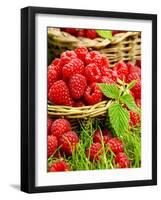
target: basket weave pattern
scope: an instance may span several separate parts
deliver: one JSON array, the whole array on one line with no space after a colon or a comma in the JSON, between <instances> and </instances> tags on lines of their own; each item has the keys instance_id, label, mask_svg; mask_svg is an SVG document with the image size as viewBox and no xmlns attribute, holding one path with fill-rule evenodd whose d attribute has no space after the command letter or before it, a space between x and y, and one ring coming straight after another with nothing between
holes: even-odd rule
<instances>
[{"instance_id":1,"label":"basket weave pattern","mask_svg":"<svg viewBox=\"0 0 161 200\"><path fill-rule=\"evenodd\" d=\"M112 40L100 38L92 39L80 37L76 37L68 33L64 32L57 28L49 28L48 31L48 45L49 49L55 51L55 49L70 50L74 49L80 46L85 46L90 50L96 50L108 57L109 61L112 67L116 62L121 61L131 61L135 62L135 61L140 59L141 55L141 33L139 32L130 32L120 33L114 36Z\"/></svg>"}]
</instances>

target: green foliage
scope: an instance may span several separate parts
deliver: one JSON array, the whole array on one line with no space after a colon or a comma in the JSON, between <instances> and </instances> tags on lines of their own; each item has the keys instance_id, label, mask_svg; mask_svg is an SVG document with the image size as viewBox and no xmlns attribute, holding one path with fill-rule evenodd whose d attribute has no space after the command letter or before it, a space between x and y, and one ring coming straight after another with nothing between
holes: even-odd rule
<instances>
[{"instance_id":1,"label":"green foliage","mask_svg":"<svg viewBox=\"0 0 161 200\"><path fill-rule=\"evenodd\" d=\"M77 146L75 151L74 151L72 156L68 157L66 157L64 153L61 159L67 160L65 161L68 162L70 166L72 171L81 170L92 170L111 169L116 168L116 167L113 161L115 156L115 154L111 151L110 150L107 145L102 144L103 148L103 153L100 159L100 161L91 162L87 156L86 155L86 151L93 142L93 134L96 129L98 129L102 130L104 129L100 129L100 125L102 126L98 120L96 119L89 119L85 121L87 122L79 122L80 124L80 130L76 132L79 136L79 143ZM136 167L140 167L141 163L141 143L140 128L136 130L131 130L126 132L120 137L122 141L124 146L124 150L131 162L131 167L136 168ZM51 156L48 160L48 166L49 166L54 162L59 160L61 158L57 158L53 156Z\"/></svg>"},{"instance_id":2,"label":"green foliage","mask_svg":"<svg viewBox=\"0 0 161 200\"><path fill-rule=\"evenodd\" d=\"M111 124L115 131L117 136L119 136L119 137L125 133L125 132L128 128L129 120L130 116L128 111L126 111L128 110L124 108L118 103L116 102L112 104L109 109L109 115Z\"/></svg>"},{"instance_id":3,"label":"green foliage","mask_svg":"<svg viewBox=\"0 0 161 200\"><path fill-rule=\"evenodd\" d=\"M96 30L97 34L103 38L108 39L112 39L112 31L108 30Z\"/></svg>"},{"instance_id":4,"label":"green foliage","mask_svg":"<svg viewBox=\"0 0 161 200\"><path fill-rule=\"evenodd\" d=\"M111 84L99 83L98 85L105 96L113 99L118 99L119 98L119 94L120 92L117 86L115 85L117 84Z\"/></svg>"},{"instance_id":5,"label":"green foliage","mask_svg":"<svg viewBox=\"0 0 161 200\"><path fill-rule=\"evenodd\" d=\"M130 94L123 94L120 98L120 99L129 109L130 110L137 112L138 112L138 108L132 95Z\"/></svg>"},{"instance_id":6,"label":"green foliage","mask_svg":"<svg viewBox=\"0 0 161 200\"><path fill-rule=\"evenodd\" d=\"M130 117L129 110L131 110L139 113L140 111L135 102L133 97L130 93L129 88L131 88L135 85L136 81L132 81L131 83L127 84L123 81L119 80L118 84L113 84L99 83L98 85L100 89L106 97L111 98L113 101L112 105L109 108L108 112L110 120L110 123L115 132L116 135L120 137L122 135L128 130L129 126L129 121Z\"/></svg>"},{"instance_id":7,"label":"green foliage","mask_svg":"<svg viewBox=\"0 0 161 200\"><path fill-rule=\"evenodd\" d=\"M138 82L135 80L131 81L127 86L127 87L129 90L134 87L134 85Z\"/></svg>"}]
</instances>

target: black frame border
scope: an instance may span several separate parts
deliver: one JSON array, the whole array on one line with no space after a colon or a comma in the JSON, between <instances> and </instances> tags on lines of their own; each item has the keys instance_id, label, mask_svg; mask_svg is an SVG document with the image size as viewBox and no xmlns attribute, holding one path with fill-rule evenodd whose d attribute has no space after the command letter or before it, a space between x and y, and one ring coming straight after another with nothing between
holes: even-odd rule
<instances>
[{"instance_id":1,"label":"black frame border","mask_svg":"<svg viewBox=\"0 0 161 200\"><path fill-rule=\"evenodd\" d=\"M36 7L27 7L21 9L21 190L28 193L47 192L53 192L75 190L100 189L111 188L140 186L157 185L157 15L153 14L128 13L120 12L103 11L91 10L84 10L70 9L58 8ZM39 187L35 186L35 18L36 14L57 14L64 15L81 16L121 18L128 19L148 20L152 20L152 179L148 180L129 181L113 182L99 183L77 184L70 185L50 186L45 186Z\"/></svg>"}]
</instances>

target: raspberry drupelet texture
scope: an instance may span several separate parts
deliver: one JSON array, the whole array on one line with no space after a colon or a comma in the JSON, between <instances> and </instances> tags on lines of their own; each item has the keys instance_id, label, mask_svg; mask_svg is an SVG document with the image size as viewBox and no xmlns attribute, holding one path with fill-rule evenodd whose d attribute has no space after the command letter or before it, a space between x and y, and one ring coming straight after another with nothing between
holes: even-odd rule
<instances>
[{"instance_id":1,"label":"raspberry drupelet texture","mask_svg":"<svg viewBox=\"0 0 161 200\"><path fill-rule=\"evenodd\" d=\"M57 119L52 123L51 130L51 134L57 137L58 138L60 137L65 133L71 130L71 126L68 120L64 119Z\"/></svg>"}]
</instances>

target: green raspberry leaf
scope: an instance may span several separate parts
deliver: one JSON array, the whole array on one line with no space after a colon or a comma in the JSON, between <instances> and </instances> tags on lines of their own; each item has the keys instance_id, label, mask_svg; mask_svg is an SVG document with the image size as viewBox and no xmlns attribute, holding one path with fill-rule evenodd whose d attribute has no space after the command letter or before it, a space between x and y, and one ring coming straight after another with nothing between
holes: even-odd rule
<instances>
[{"instance_id":1,"label":"green raspberry leaf","mask_svg":"<svg viewBox=\"0 0 161 200\"><path fill-rule=\"evenodd\" d=\"M99 83L98 85L102 92L105 96L113 99L118 99L119 97L120 92L117 86L115 85L117 84L109 84L103 83Z\"/></svg>"},{"instance_id":2,"label":"green raspberry leaf","mask_svg":"<svg viewBox=\"0 0 161 200\"><path fill-rule=\"evenodd\" d=\"M112 31L108 30L96 30L97 34L103 38L108 39L112 39Z\"/></svg>"},{"instance_id":3,"label":"green raspberry leaf","mask_svg":"<svg viewBox=\"0 0 161 200\"><path fill-rule=\"evenodd\" d=\"M127 131L129 124L130 115L128 111L126 111L128 110L124 108L118 103L116 102L112 104L109 108L109 114L110 122L112 126L115 131L116 135L119 137L121 136Z\"/></svg>"},{"instance_id":4,"label":"green raspberry leaf","mask_svg":"<svg viewBox=\"0 0 161 200\"><path fill-rule=\"evenodd\" d=\"M135 112L139 112L139 110L132 95L130 94L125 94L121 96L120 99L129 109L130 110L134 111Z\"/></svg>"},{"instance_id":5,"label":"green raspberry leaf","mask_svg":"<svg viewBox=\"0 0 161 200\"><path fill-rule=\"evenodd\" d=\"M130 82L127 86L127 87L129 90L134 87L137 82L137 80L134 80Z\"/></svg>"}]
</instances>

